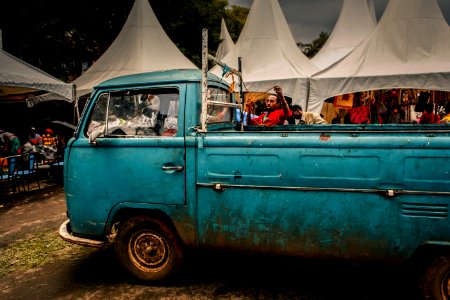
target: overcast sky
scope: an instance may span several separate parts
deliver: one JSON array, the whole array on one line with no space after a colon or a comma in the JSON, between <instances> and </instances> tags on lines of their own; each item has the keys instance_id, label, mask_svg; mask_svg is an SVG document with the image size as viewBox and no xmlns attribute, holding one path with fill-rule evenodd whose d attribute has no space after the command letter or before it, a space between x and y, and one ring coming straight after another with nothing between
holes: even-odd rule
<instances>
[{"instance_id":1,"label":"overcast sky","mask_svg":"<svg viewBox=\"0 0 450 300\"><path fill-rule=\"evenodd\" d=\"M278 0L282 8L293 35L296 42L308 43L318 37L321 31L331 33L339 15L342 5L343 0ZM446 19L450 25L450 0L437 0ZM373 0L376 8L378 20L381 16L388 1L388 0ZM250 7L252 0L228 0L229 4Z\"/></svg>"}]
</instances>

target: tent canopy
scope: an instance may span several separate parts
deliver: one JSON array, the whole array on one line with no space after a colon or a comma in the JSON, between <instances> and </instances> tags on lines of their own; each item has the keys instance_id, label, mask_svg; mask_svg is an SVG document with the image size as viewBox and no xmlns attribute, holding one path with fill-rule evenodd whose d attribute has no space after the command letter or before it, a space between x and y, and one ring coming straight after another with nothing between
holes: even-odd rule
<instances>
[{"instance_id":1,"label":"tent canopy","mask_svg":"<svg viewBox=\"0 0 450 300\"><path fill-rule=\"evenodd\" d=\"M198 69L189 59L185 57L167 35L157 19L148 1L149 0L136 0L124 26L115 40L101 57L84 73L74 81L76 88L76 96L79 97L91 93L94 87L105 80L120 76L145 72L173 69Z\"/></svg>"},{"instance_id":2,"label":"tent canopy","mask_svg":"<svg viewBox=\"0 0 450 300\"><path fill-rule=\"evenodd\" d=\"M308 111L320 111L324 100L332 96L362 91L397 88L409 88L426 89L446 91L450 91L450 28L444 18L436 0L390 0L380 21L372 33L344 59L324 70L312 76Z\"/></svg>"},{"instance_id":3,"label":"tent canopy","mask_svg":"<svg viewBox=\"0 0 450 300\"><path fill-rule=\"evenodd\" d=\"M25 62L0 49L0 65L2 66L0 70L0 97L7 99L9 98L24 99L25 95L43 91L46 92L53 93L56 99L72 102L73 98L72 95L73 85L64 82Z\"/></svg>"},{"instance_id":4,"label":"tent canopy","mask_svg":"<svg viewBox=\"0 0 450 300\"><path fill-rule=\"evenodd\" d=\"M222 17L221 24L220 43L217 50L215 55L216 59L220 60L227 54L231 51L232 47L234 47L234 43L232 39L226 26L226 24L223 18Z\"/></svg>"},{"instance_id":5,"label":"tent canopy","mask_svg":"<svg viewBox=\"0 0 450 300\"><path fill-rule=\"evenodd\" d=\"M311 60L318 68L322 70L328 67L332 64L338 61L348 54L365 39L366 39L373 30L377 23L373 0L344 0L340 14L336 24L330 36L327 41L321 49Z\"/></svg>"},{"instance_id":6,"label":"tent canopy","mask_svg":"<svg viewBox=\"0 0 450 300\"><path fill-rule=\"evenodd\" d=\"M221 61L234 69L238 69L238 57L242 57L242 71L244 84L249 90L263 92L271 90L274 85L280 85L288 96L292 97L294 103L306 103L308 79L312 74L318 71L317 67L304 55L296 44L279 4L277 0L254 0L243 29L235 46ZM210 72L222 77L222 69L216 65Z\"/></svg>"}]
</instances>

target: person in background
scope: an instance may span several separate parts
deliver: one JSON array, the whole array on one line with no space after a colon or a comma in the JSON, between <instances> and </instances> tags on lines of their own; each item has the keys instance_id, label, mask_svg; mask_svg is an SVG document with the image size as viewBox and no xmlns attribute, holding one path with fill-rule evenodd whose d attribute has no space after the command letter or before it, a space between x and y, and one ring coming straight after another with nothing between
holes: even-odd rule
<instances>
[{"instance_id":1,"label":"person in background","mask_svg":"<svg viewBox=\"0 0 450 300\"><path fill-rule=\"evenodd\" d=\"M332 119L332 124L341 124L341 119L338 117L336 117Z\"/></svg>"},{"instance_id":2,"label":"person in background","mask_svg":"<svg viewBox=\"0 0 450 300\"><path fill-rule=\"evenodd\" d=\"M143 114L149 117L150 118L152 118L154 114L159 112L160 108L160 99L158 96L150 94L146 94L142 96L142 101L135 108L135 113Z\"/></svg>"},{"instance_id":3,"label":"person in background","mask_svg":"<svg viewBox=\"0 0 450 300\"><path fill-rule=\"evenodd\" d=\"M426 104L425 109L419 121L419 124L436 124L440 123L440 117L439 115L434 113L434 103L430 102Z\"/></svg>"},{"instance_id":4,"label":"person in background","mask_svg":"<svg viewBox=\"0 0 450 300\"><path fill-rule=\"evenodd\" d=\"M295 125L296 123L296 119L294 117L293 113L294 111L292 103L287 102L289 103L289 107L292 113L290 117L288 117L284 123L284 125Z\"/></svg>"},{"instance_id":5,"label":"person in background","mask_svg":"<svg viewBox=\"0 0 450 300\"><path fill-rule=\"evenodd\" d=\"M38 133L37 135L36 131L34 127L31 127L29 133L28 137L28 141L33 145L37 147L43 146L42 145L42 138Z\"/></svg>"},{"instance_id":6,"label":"person in background","mask_svg":"<svg viewBox=\"0 0 450 300\"><path fill-rule=\"evenodd\" d=\"M45 132L42 137L42 142L44 146L56 146L56 138L53 133L53 130L48 128L45 131Z\"/></svg>"},{"instance_id":7,"label":"person in background","mask_svg":"<svg viewBox=\"0 0 450 300\"><path fill-rule=\"evenodd\" d=\"M4 156L8 156L17 155L20 147L20 140L17 136L12 133L3 131L4 130L0 130L0 143L2 151L0 155Z\"/></svg>"},{"instance_id":8,"label":"person in background","mask_svg":"<svg viewBox=\"0 0 450 300\"><path fill-rule=\"evenodd\" d=\"M293 105L292 109L292 113L295 120L296 124L327 124L326 119L325 121L319 113L311 112L303 112L302 107L299 105Z\"/></svg>"},{"instance_id":9,"label":"person in background","mask_svg":"<svg viewBox=\"0 0 450 300\"><path fill-rule=\"evenodd\" d=\"M387 123L394 124L400 124L405 123L405 111L397 104L395 104L393 105L388 117Z\"/></svg>"},{"instance_id":10,"label":"person in background","mask_svg":"<svg viewBox=\"0 0 450 300\"><path fill-rule=\"evenodd\" d=\"M58 133L56 136L57 150L57 154L59 155L63 155L64 153L65 147L66 149L66 144L64 135L62 133Z\"/></svg>"},{"instance_id":11,"label":"person in background","mask_svg":"<svg viewBox=\"0 0 450 300\"><path fill-rule=\"evenodd\" d=\"M18 154L22 155L22 157L24 161L28 161L30 153L35 153L37 152L36 147L29 142L31 141L28 141L18 149Z\"/></svg>"},{"instance_id":12,"label":"person in background","mask_svg":"<svg viewBox=\"0 0 450 300\"><path fill-rule=\"evenodd\" d=\"M446 103L445 107L445 111L446 115L444 116L440 122L440 124L450 124L450 101Z\"/></svg>"},{"instance_id":13,"label":"person in background","mask_svg":"<svg viewBox=\"0 0 450 300\"><path fill-rule=\"evenodd\" d=\"M57 151L57 141L52 129L49 128L48 127L42 137L42 140L43 146L41 150L41 154L43 155L45 160L51 160L55 159L55 155Z\"/></svg>"},{"instance_id":14,"label":"person in background","mask_svg":"<svg viewBox=\"0 0 450 300\"><path fill-rule=\"evenodd\" d=\"M292 117L292 113L287 102L285 98L282 90L280 86L275 86L274 89L276 95L272 94L268 95L265 100L266 106L266 111L265 111L257 117L251 118L249 124L252 125L263 125L268 126L283 125L287 118ZM250 117L250 114L247 116Z\"/></svg>"},{"instance_id":15,"label":"person in background","mask_svg":"<svg viewBox=\"0 0 450 300\"><path fill-rule=\"evenodd\" d=\"M145 120L146 126L149 127L154 128L155 132L159 135L160 131L163 126L163 121L162 116L160 111L161 99L156 95L149 94L145 94L141 97L143 101L137 105L134 110L135 116L131 118L138 122L141 120L141 122Z\"/></svg>"}]
</instances>

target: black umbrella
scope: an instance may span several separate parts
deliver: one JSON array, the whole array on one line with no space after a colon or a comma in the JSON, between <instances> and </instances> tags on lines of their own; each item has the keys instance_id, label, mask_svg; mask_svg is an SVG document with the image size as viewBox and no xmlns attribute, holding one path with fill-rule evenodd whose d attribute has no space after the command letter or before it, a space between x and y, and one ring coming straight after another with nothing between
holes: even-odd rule
<instances>
[{"instance_id":1,"label":"black umbrella","mask_svg":"<svg viewBox=\"0 0 450 300\"><path fill-rule=\"evenodd\" d=\"M76 129L76 126L67 122L56 120L50 122L52 123L59 124L67 127L74 130Z\"/></svg>"}]
</instances>

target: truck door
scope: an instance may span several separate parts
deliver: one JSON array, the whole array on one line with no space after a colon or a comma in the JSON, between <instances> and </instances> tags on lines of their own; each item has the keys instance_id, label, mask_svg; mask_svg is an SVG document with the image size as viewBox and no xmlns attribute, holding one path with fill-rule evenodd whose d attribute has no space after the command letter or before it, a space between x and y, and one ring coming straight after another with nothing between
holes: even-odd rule
<instances>
[{"instance_id":1,"label":"truck door","mask_svg":"<svg viewBox=\"0 0 450 300\"><path fill-rule=\"evenodd\" d=\"M67 169L68 188L67 195L77 201L85 204L76 206L84 209L71 210L71 225L75 231L93 235L102 233L105 223L112 208L124 202L135 203L130 205L142 207L149 203L166 205L185 204L185 164L184 117L182 113L184 106L180 100L180 95L185 95L185 85L167 88L151 88L102 92L88 108L90 115L85 123L84 132L72 144Z\"/></svg>"}]
</instances>

